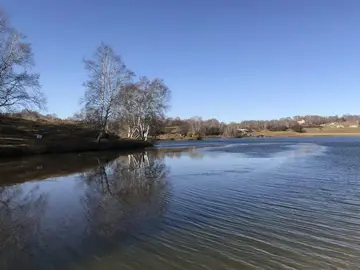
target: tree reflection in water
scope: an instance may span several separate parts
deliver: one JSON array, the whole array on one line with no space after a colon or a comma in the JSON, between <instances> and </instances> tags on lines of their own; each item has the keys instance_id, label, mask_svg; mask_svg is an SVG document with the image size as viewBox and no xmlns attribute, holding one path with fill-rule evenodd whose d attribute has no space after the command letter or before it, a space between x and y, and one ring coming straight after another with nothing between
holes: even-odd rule
<instances>
[{"instance_id":1,"label":"tree reflection in water","mask_svg":"<svg viewBox=\"0 0 360 270\"><path fill-rule=\"evenodd\" d=\"M163 215L166 210L171 190L167 181L168 169L164 161L166 156L155 151L120 156L106 165L99 157L98 166L90 171L73 176L58 183L52 183L50 190L45 181L19 184L8 186L0 186L0 269L66 269L79 262L94 257L103 257L123 246L127 247L130 241L143 235L153 235L159 227ZM59 190L55 190L53 185L60 185L73 193L60 195ZM72 191L71 180L78 181L79 177L83 186L75 185ZM65 208L74 204L74 208ZM62 201L69 198L69 203ZM62 211L53 213L54 209Z\"/></svg>"},{"instance_id":2,"label":"tree reflection in water","mask_svg":"<svg viewBox=\"0 0 360 270\"><path fill-rule=\"evenodd\" d=\"M113 237L125 237L144 229L146 230L151 229L151 224L159 219L165 211L168 193L168 188L166 180L168 169L164 163L163 158L157 156L155 152L142 152L119 157L114 161L105 166L100 164L96 169L82 175L82 177L85 182L85 194L82 200L88 225L88 237L101 237L101 240L112 241L118 241Z\"/></svg>"},{"instance_id":3,"label":"tree reflection in water","mask_svg":"<svg viewBox=\"0 0 360 270\"><path fill-rule=\"evenodd\" d=\"M40 193L37 186L29 190L20 185L0 187L0 252L1 256L0 269L10 269L13 264L20 264L25 267L32 257L30 245L41 236L38 235L42 214L45 209L47 199L45 195Z\"/></svg>"}]
</instances>

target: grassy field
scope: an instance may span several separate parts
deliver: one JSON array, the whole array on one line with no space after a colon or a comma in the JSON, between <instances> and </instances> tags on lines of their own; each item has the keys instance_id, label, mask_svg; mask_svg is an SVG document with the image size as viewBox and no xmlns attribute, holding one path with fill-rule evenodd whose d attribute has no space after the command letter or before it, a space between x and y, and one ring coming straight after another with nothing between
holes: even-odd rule
<instances>
[{"instance_id":1,"label":"grassy field","mask_svg":"<svg viewBox=\"0 0 360 270\"><path fill-rule=\"evenodd\" d=\"M360 128L351 128L347 127L343 128L338 128L324 127L322 128L305 128L303 133L292 131L272 131L264 130L258 131L251 133L252 137L262 136L267 137L303 137L308 136L306 137L317 136L360 136ZM197 138L182 136L178 134L165 134L157 137L158 140L196 140ZM202 138L222 138L222 136L205 136Z\"/></svg>"},{"instance_id":2,"label":"grassy field","mask_svg":"<svg viewBox=\"0 0 360 270\"><path fill-rule=\"evenodd\" d=\"M277 132L269 131L262 131L256 132L256 135L263 135L266 137L301 137L308 136L306 137L317 136L360 136L360 128L335 128L325 127L321 129L317 128L305 128L305 132L304 133L300 133L292 131L281 131Z\"/></svg>"},{"instance_id":3,"label":"grassy field","mask_svg":"<svg viewBox=\"0 0 360 270\"><path fill-rule=\"evenodd\" d=\"M117 150L128 150L149 147L151 143L136 140L126 139L122 139L116 136L112 136L107 139L102 139L100 144L96 143L97 131L89 129L76 122L57 120L59 121L50 121L41 119L35 120L27 120L22 118L4 117L0 119L0 158L9 157L15 157L29 155L46 154L65 153L94 151ZM43 139L37 139L35 134L41 134Z\"/></svg>"},{"instance_id":4,"label":"grassy field","mask_svg":"<svg viewBox=\"0 0 360 270\"><path fill-rule=\"evenodd\" d=\"M159 136L158 137L157 135L156 140L201 140L202 137L198 136L191 137L185 136L180 136L177 134L164 134Z\"/></svg>"}]
</instances>

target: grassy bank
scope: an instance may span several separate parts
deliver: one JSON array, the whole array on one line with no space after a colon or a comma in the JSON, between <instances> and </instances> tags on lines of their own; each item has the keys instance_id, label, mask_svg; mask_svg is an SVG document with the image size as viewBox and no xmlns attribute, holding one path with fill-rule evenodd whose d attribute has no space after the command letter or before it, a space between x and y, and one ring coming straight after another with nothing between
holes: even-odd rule
<instances>
[{"instance_id":1,"label":"grassy bank","mask_svg":"<svg viewBox=\"0 0 360 270\"><path fill-rule=\"evenodd\" d=\"M204 138L205 137L199 136L182 136L178 134L163 134L161 135L156 137L156 140L160 140L161 141L163 140L180 141L199 140L200 140ZM205 138L209 138L211 137L207 137ZM214 138L213 136L212 138Z\"/></svg>"},{"instance_id":2,"label":"grassy bank","mask_svg":"<svg viewBox=\"0 0 360 270\"><path fill-rule=\"evenodd\" d=\"M326 127L322 128L304 128L304 132L296 132L291 130L287 131L275 131L263 130L252 132L250 137L304 137L327 136L360 136L360 128L351 128L347 127L343 128L337 128ZM156 138L159 140L177 140L175 141L184 140L196 140L199 138L195 137L180 136L177 134L165 134ZM204 136L199 139L223 138L229 138L222 136Z\"/></svg>"},{"instance_id":3,"label":"grassy bank","mask_svg":"<svg viewBox=\"0 0 360 270\"><path fill-rule=\"evenodd\" d=\"M93 151L120 150L130 150L148 147L152 145L151 143L136 140L126 139L122 139L116 136L111 136L107 139L102 139L100 144L96 143L97 131L87 128L79 123L68 121L50 121L42 119L32 120L28 120L20 118L8 117L4 117L0 119L0 158L45 154L74 153ZM35 134L41 134L43 139L37 139Z\"/></svg>"},{"instance_id":4,"label":"grassy bank","mask_svg":"<svg viewBox=\"0 0 360 270\"><path fill-rule=\"evenodd\" d=\"M260 131L255 133L255 135L262 135L266 137L305 137L326 136L360 136L360 128L334 128L326 127L324 128L306 128L305 127L304 132L300 133L292 131Z\"/></svg>"}]
</instances>

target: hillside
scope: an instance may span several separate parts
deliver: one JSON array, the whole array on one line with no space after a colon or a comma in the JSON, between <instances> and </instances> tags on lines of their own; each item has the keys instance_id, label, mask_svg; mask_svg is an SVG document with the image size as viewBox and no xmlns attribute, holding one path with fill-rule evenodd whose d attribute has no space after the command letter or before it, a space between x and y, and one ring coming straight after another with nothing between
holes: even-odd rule
<instances>
[{"instance_id":1,"label":"hillside","mask_svg":"<svg viewBox=\"0 0 360 270\"><path fill-rule=\"evenodd\" d=\"M136 140L126 139L122 139L115 135L111 136L107 139L102 139L100 144L96 143L97 131L92 129L87 128L79 122L64 120L52 120L40 119L32 120L16 117L0 117L0 158L7 157L12 157L28 155L61 153L80 152L92 151L115 150L127 150L147 147L152 145L150 143ZM37 139L37 134L41 135L41 139Z\"/></svg>"},{"instance_id":2,"label":"hillside","mask_svg":"<svg viewBox=\"0 0 360 270\"><path fill-rule=\"evenodd\" d=\"M349 125L340 125L334 126L329 125L320 127L305 127L301 129L301 132L297 132L291 129L283 131L276 131L259 129L259 130L249 130L243 137L300 137L323 136L360 136L360 127ZM159 140L191 140L198 139L198 137L191 137L183 135L180 133L176 133L181 127L171 127L171 129L167 128L169 131L170 129L169 133L162 134L156 137ZM199 138L241 138L241 134L231 136L219 135L208 135L204 134Z\"/></svg>"}]
</instances>

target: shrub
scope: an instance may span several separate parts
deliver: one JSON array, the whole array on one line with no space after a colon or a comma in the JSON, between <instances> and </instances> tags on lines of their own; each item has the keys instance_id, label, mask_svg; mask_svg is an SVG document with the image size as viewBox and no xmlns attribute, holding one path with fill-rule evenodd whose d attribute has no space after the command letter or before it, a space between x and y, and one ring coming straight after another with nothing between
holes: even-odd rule
<instances>
[{"instance_id":1,"label":"shrub","mask_svg":"<svg viewBox=\"0 0 360 270\"><path fill-rule=\"evenodd\" d=\"M215 127L210 127L205 130L205 135L216 136L221 134L220 129L221 128Z\"/></svg>"},{"instance_id":2,"label":"shrub","mask_svg":"<svg viewBox=\"0 0 360 270\"><path fill-rule=\"evenodd\" d=\"M278 124L280 125L269 125L267 129L270 131L287 131L288 129L286 125L282 125Z\"/></svg>"},{"instance_id":3,"label":"shrub","mask_svg":"<svg viewBox=\"0 0 360 270\"><path fill-rule=\"evenodd\" d=\"M304 133L305 131L302 125L298 124L295 124L291 126L291 129L296 132L300 133Z\"/></svg>"}]
</instances>

